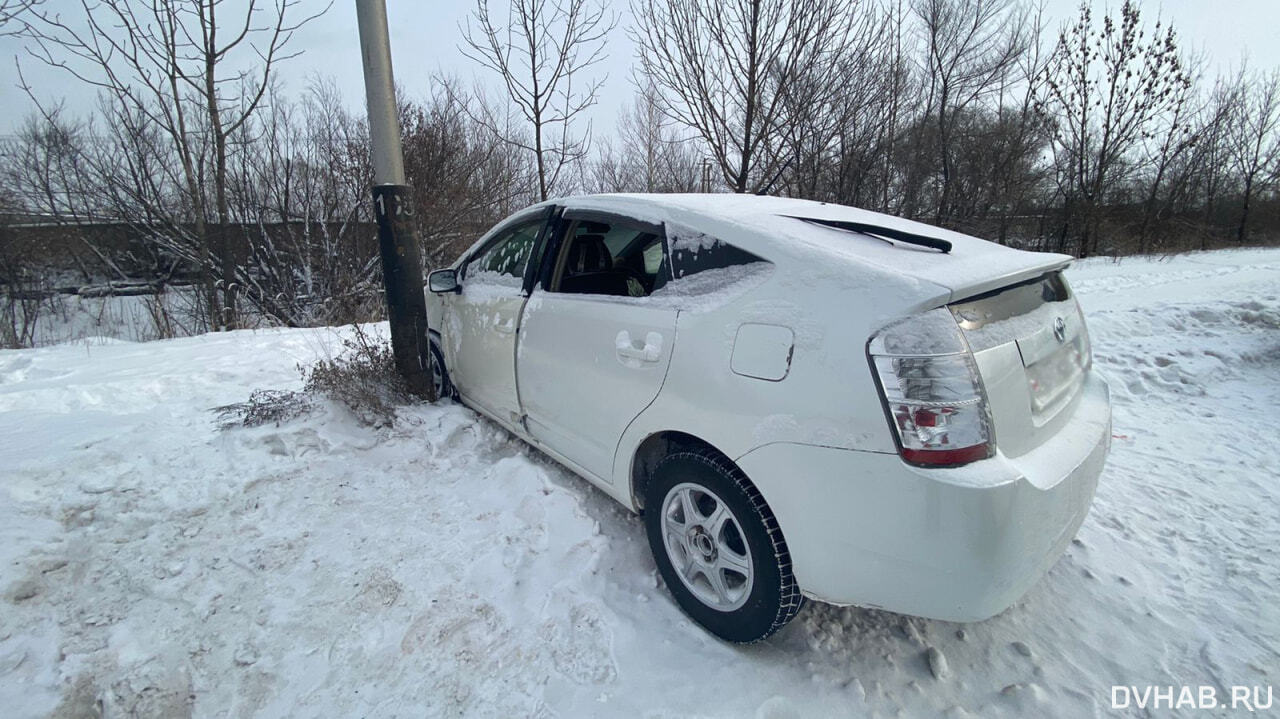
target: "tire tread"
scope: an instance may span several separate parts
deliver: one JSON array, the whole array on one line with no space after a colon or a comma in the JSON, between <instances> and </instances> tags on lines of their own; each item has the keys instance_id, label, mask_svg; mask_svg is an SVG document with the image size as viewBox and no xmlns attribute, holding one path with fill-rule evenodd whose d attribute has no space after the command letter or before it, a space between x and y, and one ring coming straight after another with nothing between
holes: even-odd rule
<instances>
[{"instance_id":1,"label":"tire tread","mask_svg":"<svg viewBox=\"0 0 1280 719\"><path fill-rule=\"evenodd\" d=\"M760 492L740 468L717 451L709 448L680 449L667 455L654 467L654 474L658 475L666 464L677 461L686 460L702 463L732 482L743 495L766 531L779 569L780 584L779 591L780 602L777 613L768 629L759 637L738 644L754 644L767 639L792 620L803 606L804 599L792 572L792 562L788 548L776 518Z\"/></svg>"}]
</instances>

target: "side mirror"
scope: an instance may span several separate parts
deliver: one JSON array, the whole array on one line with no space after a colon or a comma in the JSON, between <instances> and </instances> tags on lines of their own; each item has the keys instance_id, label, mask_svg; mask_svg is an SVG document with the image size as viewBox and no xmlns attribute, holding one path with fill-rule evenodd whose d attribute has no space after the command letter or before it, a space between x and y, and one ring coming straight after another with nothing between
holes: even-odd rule
<instances>
[{"instance_id":1,"label":"side mirror","mask_svg":"<svg viewBox=\"0 0 1280 719\"><path fill-rule=\"evenodd\" d=\"M431 292L436 293L457 293L461 291L461 287L457 279L457 271L454 269L442 269L431 272L428 277L428 287Z\"/></svg>"}]
</instances>

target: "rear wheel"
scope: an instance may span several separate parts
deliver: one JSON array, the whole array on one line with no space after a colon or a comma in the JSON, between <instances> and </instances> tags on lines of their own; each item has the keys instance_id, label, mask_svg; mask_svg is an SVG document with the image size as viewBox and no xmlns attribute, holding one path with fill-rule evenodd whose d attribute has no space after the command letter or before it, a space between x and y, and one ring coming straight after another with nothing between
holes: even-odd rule
<instances>
[{"instance_id":1,"label":"rear wheel","mask_svg":"<svg viewBox=\"0 0 1280 719\"><path fill-rule=\"evenodd\" d=\"M646 492L646 529L654 558L670 592L685 613L715 635L734 643L749 643L766 639L791 620L803 602L792 573L789 553L777 522L757 489L735 465L711 450L674 452L659 463Z\"/></svg>"}]
</instances>

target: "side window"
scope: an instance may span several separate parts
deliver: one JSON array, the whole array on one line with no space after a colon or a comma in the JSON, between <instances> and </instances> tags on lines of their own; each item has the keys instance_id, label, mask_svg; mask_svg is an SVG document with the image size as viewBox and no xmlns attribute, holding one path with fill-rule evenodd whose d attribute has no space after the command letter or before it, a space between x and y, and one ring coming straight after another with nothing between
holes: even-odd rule
<instances>
[{"instance_id":1,"label":"side window","mask_svg":"<svg viewBox=\"0 0 1280 719\"><path fill-rule=\"evenodd\" d=\"M661 291L664 296L697 296L721 291L770 271L772 266L767 260L717 238L687 228L675 227L669 224L667 230L670 246L670 260L673 278Z\"/></svg>"},{"instance_id":2,"label":"side window","mask_svg":"<svg viewBox=\"0 0 1280 719\"><path fill-rule=\"evenodd\" d=\"M465 266L463 276L466 281L519 288L523 286L523 279L526 265L535 246L538 234L544 223L543 218L519 224L505 231L482 252L468 262Z\"/></svg>"},{"instance_id":3,"label":"side window","mask_svg":"<svg viewBox=\"0 0 1280 719\"><path fill-rule=\"evenodd\" d=\"M723 241L700 232L679 228L670 231L673 278L679 280L703 272L758 263L766 261L755 255Z\"/></svg>"},{"instance_id":4,"label":"side window","mask_svg":"<svg viewBox=\"0 0 1280 719\"><path fill-rule=\"evenodd\" d=\"M630 297L645 297L664 285L671 276L661 228L623 219L602 218L598 219L567 219L551 286L555 292Z\"/></svg>"}]
</instances>

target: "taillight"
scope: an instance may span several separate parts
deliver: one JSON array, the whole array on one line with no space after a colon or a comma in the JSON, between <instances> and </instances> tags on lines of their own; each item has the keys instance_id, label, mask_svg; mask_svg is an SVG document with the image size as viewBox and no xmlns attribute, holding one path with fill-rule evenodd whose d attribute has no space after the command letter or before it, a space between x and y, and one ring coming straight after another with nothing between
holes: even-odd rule
<instances>
[{"instance_id":1,"label":"taillight","mask_svg":"<svg viewBox=\"0 0 1280 719\"><path fill-rule=\"evenodd\" d=\"M940 308L905 319L881 330L869 343L868 351L879 381L882 397L904 460L913 464L929 466L953 466L991 457L995 450L992 423L983 385L967 342L949 310Z\"/></svg>"}]
</instances>

